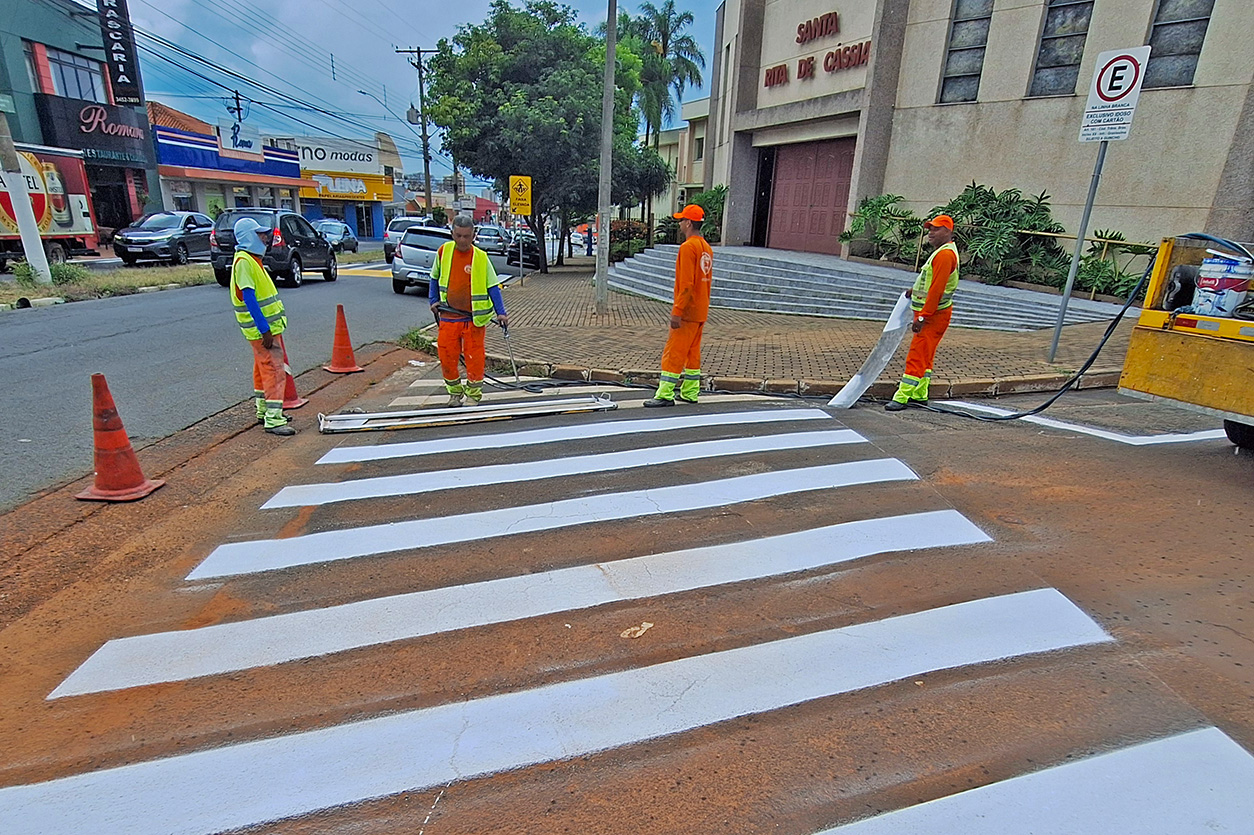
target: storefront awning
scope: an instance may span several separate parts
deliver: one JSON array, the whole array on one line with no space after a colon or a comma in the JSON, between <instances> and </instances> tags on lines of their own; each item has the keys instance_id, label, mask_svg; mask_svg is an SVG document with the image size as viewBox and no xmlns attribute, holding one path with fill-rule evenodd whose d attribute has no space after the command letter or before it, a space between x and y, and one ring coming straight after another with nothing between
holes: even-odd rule
<instances>
[{"instance_id":1,"label":"storefront awning","mask_svg":"<svg viewBox=\"0 0 1254 835\"><path fill-rule=\"evenodd\" d=\"M228 183L248 184L289 188L312 188L317 185L311 180L300 178L293 178L219 170L160 165L157 170L161 176L176 179L207 180Z\"/></svg>"}]
</instances>

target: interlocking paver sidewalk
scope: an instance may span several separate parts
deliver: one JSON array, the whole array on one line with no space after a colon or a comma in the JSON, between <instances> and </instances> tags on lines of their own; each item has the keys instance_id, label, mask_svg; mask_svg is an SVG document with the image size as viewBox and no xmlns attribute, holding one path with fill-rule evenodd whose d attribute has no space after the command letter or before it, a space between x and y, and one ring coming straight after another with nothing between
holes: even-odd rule
<instances>
[{"instance_id":1,"label":"interlocking paver sidewalk","mask_svg":"<svg viewBox=\"0 0 1254 835\"><path fill-rule=\"evenodd\" d=\"M592 258L576 257L570 265L507 287L506 298L511 323L510 334L516 360L548 365L562 376L573 376L577 370L598 370L598 378L617 375L646 380L655 373L667 331L669 304L611 291L607 314L595 315ZM795 387L817 392L842 384L857 371L882 332L883 322L712 309L703 339L702 366L707 379L733 383L736 388L755 388L770 380L772 389ZM940 394L950 385L953 396L1054 388L1081 365L1099 341L1106 323L1065 326L1055 364L1045 362L1052 330L1017 333L950 328L938 352L933 390ZM1083 382L1088 387L1115 384L1134 318L1130 311ZM871 394L890 392L904 367L906 341ZM502 358L507 350L500 329L489 328L488 352Z\"/></svg>"}]
</instances>

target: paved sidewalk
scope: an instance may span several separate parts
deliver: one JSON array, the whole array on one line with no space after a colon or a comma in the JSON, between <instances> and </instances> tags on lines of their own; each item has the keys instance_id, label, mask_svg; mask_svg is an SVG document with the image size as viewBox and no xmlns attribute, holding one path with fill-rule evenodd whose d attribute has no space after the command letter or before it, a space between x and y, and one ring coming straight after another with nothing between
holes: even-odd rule
<instances>
[{"instance_id":1,"label":"paved sidewalk","mask_svg":"<svg viewBox=\"0 0 1254 835\"><path fill-rule=\"evenodd\" d=\"M592 259L577 255L569 265L506 287L505 296L511 319L510 335L517 364L545 366L529 372L571 378L648 382L655 380L669 316L669 306L649 299L611 292L608 313L600 318L595 313ZM818 393L834 392L857 371L882 331L882 322L712 309L704 334L702 366L709 387L736 390L762 389ZM932 389L936 396L966 396L1056 389L1084 361L1106 329L1104 322L1064 327L1056 363L1045 362L1052 330L1016 333L951 328L940 345ZM1129 314L1082 383L1085 388L1116 385L1133 320ZM889 396L903 369L907 340L870 395ZM501 330L490 327L487 345L492 358L509 363Z\"/></svg>"}]
</instances>

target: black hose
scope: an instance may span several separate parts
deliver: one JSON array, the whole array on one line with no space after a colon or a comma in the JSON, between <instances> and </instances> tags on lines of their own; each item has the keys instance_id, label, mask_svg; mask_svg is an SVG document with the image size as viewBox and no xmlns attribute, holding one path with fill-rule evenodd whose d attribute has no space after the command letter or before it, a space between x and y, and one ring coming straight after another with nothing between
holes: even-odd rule
<instances>
[{"instance_id":1,"label":"black hose","mask_svg":"<svg viewBox=\"0 0 1254 835\"><path fill-rule=\"evenodd\" d=\"M1156 263L1156 259L1150 261L1137 284L1130 293L1127 301L1109 325L1096 347L1081 367L1064 384L1060 389L1041 404L1029 410L1006 415L989 415L975 414L961 410L929 405L920 407L928 411L959 416L987 422L999 422L1019 419L1041 413L1076 385L1081 377L1092 365L1111 337L1127 311L1141 292ZM1194 239L1207 240L1235 251L1239 251L1254 259L1247 249L1239 243L1202 233L1189 233L1177 237Z\"/></svg>"}]
</instances>

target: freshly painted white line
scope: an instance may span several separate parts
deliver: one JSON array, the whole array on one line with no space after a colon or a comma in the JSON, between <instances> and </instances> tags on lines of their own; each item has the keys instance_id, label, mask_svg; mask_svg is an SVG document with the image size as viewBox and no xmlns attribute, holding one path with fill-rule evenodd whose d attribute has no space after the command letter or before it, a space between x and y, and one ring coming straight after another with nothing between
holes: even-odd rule
<instances>
[{"instance_id":1,"label":"freshly painted white line","mask_svg":"<svg viewBox=\"0 0 1254 835\"><path fill-rule=\"evenodd\" d=\"M956 546L990 541L989 537L955 510L944 510L851 522L772 537L510 577L220 625L130 637L107 642L48 696L55 698L207 676L467 628L773 576L824 567L880 553Z\"/></svg>"},{"instance_id":2,"label":"freshly painted white line","mask_svg":"<svg viewBox=\"0 0 1254 835\"><path fill-rule=\"evenodd\" d=\"M545 392L487 390L484 395L483 404L517 400L532 400L541 401L547 398L567 397L580 395L613 393L624 394L631 391L618 386L596 385L575 386L552 389ZM388 408L404 408L421 407L429 403L442 403L449 398L443 390L425 394L400 396L388 404Z\"/></svg>"},{"instance_id":3,"label":"freshly painted white line","mask_svg":"<svg viewBox=\"0 0 1254 835\"><path fill-rule=\"evenodd\" d=\"M1222 439L1226 437L1224 429L1206 430L1190 433L1170 433L1155 435L1132 436L1108 430L1066 422L1036 415L1020 418L1024 421L1061 430L1084 434L1129 445L1138 446ZM995 415L1014 415L1013 411L975 403L960 401L940 401L938 405L963 408Z\"/></svg>"},{"instance_id":4,"label":"freshly painted white line","mask_svg":"<svg viewBox=\"0 0 1254 835\"><path fill-rule=\"evenodd\" d=\"M770 472L705 482L568 499L554 502L337 530L279 539L221 544L186 577L190 580L237 575L445 544L485 540L504 535L547 530L604 521L704 509L794 493L871 483L917 479L916 475L897 459L877 459Z\"/></svg>"},{"instance_id":5,"label":"freshly painted white line","mask_svg":"<svg viewBox=\"0 0 1254 835\"><path fill-rule=\"evenodd\" d=\"M709 458L862 443L866 440L851 429L773 434L650 447L529 462L516 462L427 472L285 487L263 505L263 509L317 505L351 500L422 493L465 487L527 481L610 471Z\"/></svg>"},{"instance_id":6,"label":"freshly painted white line","mask_svg":"<svg viewBox=\"0 0 1254 835\"><path fill-rule=\"evenodd\" d=\"M1254 758L1219 729L1211 727L1095 756L956 794L826 831L818 835L1008 835L1012 833L1099 833L1103 835L1180 835L1254 832Z\"/></svg>"},{"instance_id":7,"label":"freshly painted white line","mask_svg":"<svg viewBox=\"0 0 1254 835\"><path fill-rule=\"evenodd\" d=\"M442 439L360 446L346 446L333 449L318 460L317 464L338 464L434 454L537 444L694 428L810 420L833 420L830 415L818 409L769 409L739 412L711 413L693 412L672 417L580 423L576 425L477 435L458 436Z\"/></svg>"},{"instance_id":8,"label":"freshly painted white line","mask_svg":"<svg viewBox=\"0 0 1254 835\"><path fill-rule=\"evenodd\" d=\"M386 716L334 727L260 740L0 790L0 820L21 821L26 835L124 835L214 833L539 763L570 758L940 670L1109 641L1103 630L1055 589L1042 589L982 600L599 676Z\"/></svg>"},{"instance_id":9,"label":"freshly painted white line","mask_svg":"<svg viewBox=\"0 0 1254 835\"><path fill-rule=\"evenodd\" d=\"M444 391L443 384L439 380L433 381L428 378L421 378L410 383L408 388L415 389L427 388L432 393ZM519 377L519 383L527 383L545 381L549 379L540 377L523 375ZM484 389L493 392L506 390L489 380L485 380ZM499 379L508 384L515 383L511 374Z\"/></svg>"}]
</instances>

